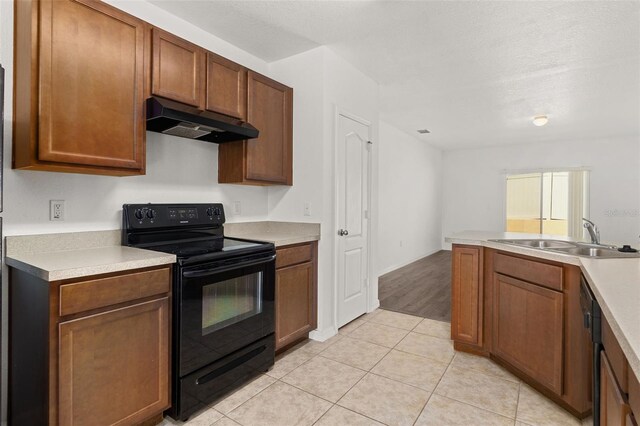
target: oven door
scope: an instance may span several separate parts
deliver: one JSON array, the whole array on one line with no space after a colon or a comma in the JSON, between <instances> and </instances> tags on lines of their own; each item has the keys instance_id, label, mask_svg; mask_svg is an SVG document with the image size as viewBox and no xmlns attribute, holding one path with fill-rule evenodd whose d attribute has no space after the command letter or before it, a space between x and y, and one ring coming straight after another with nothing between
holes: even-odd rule
<instances>
[{"instance_id":1,"label":"oven door","mask_svg":"<svg viewBox=\"0 0 640 426\"><path fill-rule=\"evenodd\" d=\"M181 271L180 300L177 300L180 314L179 323L178 350L180 355L179 368L181 377L209 364L274 332L275 327L274 304L275 280L275 254L271 253L267 255L249 256L187 267Z\"/></svg>"}]
</instances>

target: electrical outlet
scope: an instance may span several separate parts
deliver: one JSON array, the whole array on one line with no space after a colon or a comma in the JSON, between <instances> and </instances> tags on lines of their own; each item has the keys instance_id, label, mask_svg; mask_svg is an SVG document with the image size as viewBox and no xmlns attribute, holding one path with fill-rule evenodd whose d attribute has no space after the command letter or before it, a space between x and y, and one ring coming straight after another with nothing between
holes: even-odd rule
<instances>
[{"instance_id":1,"label":"electrical outlet","mask_svg":"<svg viewBox=\"0 0 640 426\"><path fill-rule=\"evenodd\" d=\"M399 242L399 246L402 247L403 247L403 242L401 239Z\"/></svg>"},{"instance_id":2,"label":"electrical outlet","mask_svg":"<svg viewBox=\"0 0 640 426\"><path fill-rule=\"evenodd\" d=\"M234 215L241 215L241 202L239 201L234 201L233 206Z\"/></svg>"},{"instance_id":3,"label":"electrical outlet","mask_svg":"<svg viewBox=\"0 0 640 426\"><path fill-rule=\"evenodd\" d=\"M309 202L305 202L304 205L304 216L311 216L311 207Z\"/></svg>"},{"instance_id":4,"label":"electrical outlet","mask_svg":"<svg viewBox=\"0 0 640 426\"><path fill-rule=\"evenodd\" d=\"M64 221L64 212L65 200L50 200L50 221Z\"/></svg>"}]
</instances>

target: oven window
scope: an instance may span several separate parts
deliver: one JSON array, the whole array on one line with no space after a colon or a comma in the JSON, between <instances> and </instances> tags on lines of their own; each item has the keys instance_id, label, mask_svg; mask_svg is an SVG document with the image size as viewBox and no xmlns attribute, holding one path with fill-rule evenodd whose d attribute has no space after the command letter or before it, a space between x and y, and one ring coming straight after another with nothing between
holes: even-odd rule
<instances>
[{"instance_id":1,"label":"oven window","mask_svg":"<svg viewBox=\"0 0 640 426\"><path fill-rule=\"evenodd\" d=\"M202 336L206 335L238 322L262 312L262 301L263 271L203 286L202 291Z\"/></svg>"}]
</instances>

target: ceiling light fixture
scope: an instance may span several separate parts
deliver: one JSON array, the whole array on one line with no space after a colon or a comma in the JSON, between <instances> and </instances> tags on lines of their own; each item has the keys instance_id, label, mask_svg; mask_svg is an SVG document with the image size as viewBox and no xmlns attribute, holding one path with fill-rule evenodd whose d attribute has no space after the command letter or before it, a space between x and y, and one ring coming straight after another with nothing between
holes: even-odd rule
<instances>
[{"instance_id":1,"label":"ceiling light fixture","mask_svg":"<svg viewBox=\"0 0 640 426\"><path fill-rule=\"evenodd\" d=\"M545 115L538 115L540 116L535 116L533 119L533 124L538 127L546 125L548 121L548 117Z\"/></svg>"},{"instance_id":2,"label":"ceiling light fixture","mask_svg":"<svg viewBox=\"0 0 640 426\"><path fill-rule=\"evenodd\" d=\"M427 134L432 133L427 129L418 129L417 132L421 134Z\"/></svg>"}]
</instances>

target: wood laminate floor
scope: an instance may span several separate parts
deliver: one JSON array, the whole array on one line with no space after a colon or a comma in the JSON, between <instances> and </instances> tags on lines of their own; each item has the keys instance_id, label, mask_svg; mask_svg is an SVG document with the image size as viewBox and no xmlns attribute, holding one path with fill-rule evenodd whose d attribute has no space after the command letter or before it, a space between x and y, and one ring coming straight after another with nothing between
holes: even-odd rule
<instances>
[{"instance_id":1,"label":"wood laminate floor","mask_svg":"<svg viewBox=\"0 0 640 426\"><path fill-rule=\"evenodd\" d=\"M450 322L451 314L451 252L443 250L421 259L408 265L379 277L379 293L380 307L384 309L418 316L431 319Z\"/></svg>"}]
</instances>

